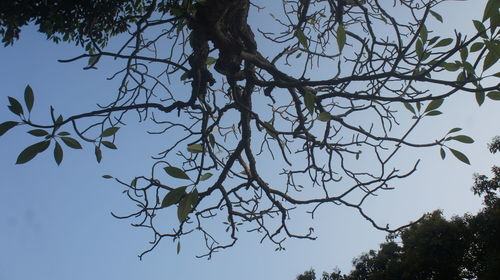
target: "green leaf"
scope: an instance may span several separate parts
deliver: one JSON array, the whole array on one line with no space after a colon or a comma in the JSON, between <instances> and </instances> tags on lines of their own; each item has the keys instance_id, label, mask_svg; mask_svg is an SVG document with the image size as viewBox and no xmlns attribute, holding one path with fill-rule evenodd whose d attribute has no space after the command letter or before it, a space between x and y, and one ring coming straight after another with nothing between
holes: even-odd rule
<instances>
[{"instance_id":1,"label":"green leaf","mask_svg":"<svg viewBox=\"0 0 500 280\"><path fill-rule=\"evenodd\" d=\"M121 128L117 127L110 127L106 129L101 133L100 137L108 137L113 135Z\"/></svg>"},{"instance_id":2,"label":"green leaf","mask_svg":"<svg viewBox=\"0 0 500 280\"><path fill-rule=\"evenodd\" d=\"M432 101L431 101L427 107L426 108L424 112L428 112L434 110L438 108L443 104L444 100L445 99L437 99Z\"/></svg>"},{"instance_id":3,"label":"green leaf","mask_svg":"<svg viewBox=\"0 0 500 280\"><path fill-rule=\"evenodd\" d=\"M475 52L479 51L484 47L484 43L480 42L475 42L477 43L472 44L470 48L470 52Z\"/></svg>"},{"instance_id":4,"label":"green leaf","mask_svg":"<svg viewBox=\"0 0 500 280\"><path fill-rule=\"evenodd\" d=\"M295 34L295 35L299 42L303 47L307 49L308 47L308 41L302 30L297 30Z\"/></svg>"},{"instance_id":5,"label":"green leaf","mask_svg":"<svg viewBox=\"0 0 500 280\"><path fill-rule=\"evenodd\" d=\"M307 92L304 96L304 100L305 106L311 115L312 115L314 111L315 97L312 93Z\"/></svg>"},{"instance_id":6,"label":"green leaf","mask_svg":"<svg viewBox=\"0 0 500 280\"><path fill-rule=\"evenodd\" d=\"M179 222L184 222L187 218L192 209L192 201L191 203L192 196L190 195L188 195L186 196L180 200L178 207L178 212L177 210L178 218Z\"/></svg>"},{"instance_id":7,"label":"green leaf","mask_svg":"<svg viewBox=\"0 0 500 280\"><path fill-rule=\"evenodd\" d=\"M466 155L465 156L462 152L449 148L449 149L456 158L465 163L469 165L470 165L470 162Z\"/></svg>"},{"instance_id":8,"label":"green leaf","mask_svg":"<svg viewBox=\"0 0 500 280\"><path fill-rule=\"evenodd\" d=\"M191 199L191 204L193 208L194 209L197 205L199 201L199 194L197 190L198 189L194 189L190 195L192 196Z\"/></svg>"},{"instance_id":9,"label":"green leaf","mask_svg":"<svg viewBox=\"0 0 500 280\"><path fill-rule=\"evenodd\" d=\"M443 63L443 67L447 70L452 72L457 71L460 67L460 65L455 63Z\"/></svg>"},{"instance_id":10,"label":"green leaf","mask_svg":"<svg viewBox=\"0 0 500 280\"><path fill-rule=\"evenodd\" d=\"M492 91L487 94L488 98L493 99L491 100L496 100L496 101L500 100L500 91Z\"/></svg>"},{"instance_id":11,"label":"green leaf","mask_svg":"<svg viewBox=\"0 0 500 280\"><path fill-rule=\"evenodd\" d=\"M474 141L471 137L464 135L456 135L458 136L449 137L453 140L464 143L469 144L474 143Z\"/></svg>"},{"instance_id":12,"label":"green leaf","mask_svg":"<svg viewBox=\"0 0 500 280\"><path fill-rule=\"evenodd\" d=\"M0 124L0 136L4 135L7 131L18 125L20 123L13 121L7 121Z\"/></svg>"},{"instance_id":13,"label":"green leaf","mask_svg":"<svg viewBox=\"0 0 500 280\"><path fill-rule=\"evenodd\" d=\"M71 134L69 133L64 131L57 134L59 136L67 136Z\"/></svg>"},{"instance_id":14,"label":"green leaf","mask_svg":"<svg viewBox=\"0 0 500 280\"><path fill-rule=\"evenodd\" d=\"M180 253L181 247L180 240L177 244L177 249L176 250L178 255Z\"/></svg>"},{"instance_id":15,"label":"green leaf","mask_svg":"<svg viewBox=\"0 0 500 280\"><path fill-rule=\"evenodd\" d=\"M406 102L403 103L403 104L405 108L411 112L415 115L416 114L415 110L411 104Z\"/></svg>"},{"instance_id":16,"label":"green leaf","mask_svg":"<svg viewBox=\"0 0 500 280\"><path fill-rule=\"evenodd\" d=\"M339 50L340 54L341 53L345 45L346 41L346 35L345 30L343 24L339 24L337 31L337 42Z\"/></svg>"},{"instance_id":17,"label":"green leaf","mask_svg":"<svg viewBox=\"0 0 500 280\"><path fill-rule=\"evenodd\" d=\"M278 136L276 132L276 130L270 121L268 122L263 122L263 125L266 130L267 133L272 137L277 140L279 140Z\"/></svg>"},{"instance_id":18,"label":"green leaf","mask_svg":"<svg viewBox=\"0 0 500 280\"><path fill-rule=\"evenodd\" d=\"M175 178L184 179L190 180L189 176L181 169L177 168L178 167L168 166L170 167L165 167L164 170L171 176Z\"/></svg>"},{"instance_id":19,"label":"green leaf","mask_svg":"<svg viewBox=\"0 0 500 280\"><path fill-rule=\"evenodd\" d=\"M440 154L442 159L444 160L446 156L446 152L445 151L441 146L440 150Z\"/></svg>"},{"instance_id":20,"label":"green leaf","mask_svg":"<svg viewBox=\"0 0 500 280\"><path fill-rule=\"evenodd\" d=\"M432 110L434 111L430 111L425 115L428 116L434 116L442 114L442 112L437 110Z\"/></svg>"},{"instance_id":21,"label":"green leaf","mask_svg":"<svg viewBox=\"0 0 500 280\"><path fill-rule=\"evenodd\" d=\"M16 164L23 164L33 159L35 156L44 151L49 147L50 143L50 141L43 141L32 145L28 147L20 153L17 159Z\"/></svg>"},{"instance_id":22,"label":"green leaf","mask_svg":"<svg viewBox=\"0 0 500 280\"><path fill-rule=\"evenodd\" d=\"M88 67L93 67L97 64L100 59L101 55L93 55L89 57L88 62Z\"/></svg>"},{"instance_id":23,"label":"green leaf","mask_svg":"<svg viewBox=\"0 0 500 280\"><path fill-rule=\"evenodd\" d=\"M49 134L47 131L40 129L36 129L28 131L28 133L34 136L41 137L45 136Z\"/></svg>"},{"instance_id":24,"label":"green leaf","mask_svg":"<svg viewBox=\"0 0 500 280\"><path fill-rule=\"evenodd\" d=\"M101 141L101 144L110 149L117 149L116 145L114 143L107 141Z\"/></svg>"},{"instance_id":25,"label":"green leaf","mask_svg":"<svg viewBox=\"0 0 500 280\"><path fill-rule=\"evenodd\" d=\"M200 144L192 144L187 146L187 150L192 153L199 153L203 152L203 146Z\"/></svg>"},{"instance_id":26,"label":"green leaf","mask_svg":"<svg viewBox=\"0 0 500 280\"><path fill-rule=\"evenodd\" d=\"M475 97L478 104L480 106L484 103L485 97L485 93L484 91L480 91L475 93Z\"/></svg>"},{"instance_id":27,"label":"green leaf","mask_svg":"<svg viewBox=\"0 0 500 280\"><path fill-rule=\"evenodd\" d=\"M446 38L441 40L435 45L434 46L435 48L440 47L442 47L450 45L453 41L453 39L451 38Z\"/></svg>"},{"instance_id":28,"label":"green leaf","mask_svg":"<svg viewBox=\"0 0 500 280\"><path fill-rule=\"evenodd\" d=\"M61 145L57 142L55 142L55 146L53 151L54 155L54 159L55 159L57 165L60 165L61 161L62 163L63 155L63 151Z\"/></svg>"},{"instance_id":29,"label":"green leaf","mask_svg":"<svg viewBox=\"0 0 500 280\"><path fill-rule=\"evenodd\" d=\"M430 14L434 17L439 21L442 23L443 23L443 19L441 15L431 10L429 10Z\"/></svg>"},{"instance_id":30,"label":"green leaf","mask_svg":"<svg viewBox=\"0 0 500 280\"><path fill-rule=\"evenodd\" d=\"M489 51L485 58L485 59L483 63L483 71L485 71L497 62L498 58L493 51Z\"/></svg>"},{"instance_id":31,"label":"green leaf","mask_svg":"<svg viewBox=\"0 0 500 280\"><path fill-rule=\"evenodd\" d=\"M468 56L468 49L465 47L464 47L460 49L460 55L463 63L464 62L465 62Z\"/></svg>"},{"instance_id":32,"label":"green leaf","mask_svg":"<svg viewBox=\"0 0 500 280\"><path fill-rule=\"evenodd\" d=\"M483 22L487 20L489 18L495 15L495 5L499 5L495 3L498 0L489 0L485 7L483 17Z\"/></svg>"},{"instance_id":33,"label":"green leaf","mask_svg":"<svg viewBox=\"0 0 500 280\"><path fill-rule=\"evenodd\" d=\"M481 22L477 20L473 20L473 23L475 27L479 34L480 32L481 34L480 36L483 38L489 38L486 35L486 29L482 22Z\"/></svg>"},{"instance_id":34,"label":"green leaf","mask_svg":"<svg viewBox=\"0 0 500 280\"><path fill-rule=\"evenodd\" d=\"M183 81L187 79L191 76L189 72L185 72L181 75L180 80Z\"/></svg>"},{"instance_id":35,"label":"green leaf","mask_svg":"<svg viewBox=\"0 0 500 280\"><path fill-rule=\"evenodd\" d=\"M34 102L34 94L32 89L28 84L25 89L24 96L26 106L29 112L31 112Z\"/></svg>"},{"instance_id":36,"label":"green leaf","mask_svg":"<svg viewBox=\"0 0 500 280\"><path fill-rule=\"evenodd\" d=\"M419 59L422 59L424 51L423 48L423 44L421 40L419 38L416 42L415 50L417 55Z\"/></svg>"},{"instance_id":37,"label":"green leaf","mask_svg":"<svg viewBox=\"0 0 500 280\"><path fill-rule=\"evenodd\" d=\"M462 130L462 128L454 128L450 130L447 134L458 132Z\"/></svg>"},{"instance_id":38,"label":"green leaf","mask_svg":"<svg viewBox=\"0 0 500 280\"><path fill-rule=\"evenodd\" d=\"M500 42L490 41L484 41L485 44L489 51L494 53L494 54L497 59L500 58Z\"/></svg>"},{"instance_id":39,"label":"green leaf","mask_svg":"<svg viewBox=\"0 0 500 280\"><path fill-rule=\"evenodd\" d=\"M425 44L428 38L428 31L425 25L426 24L423 24L420 30L419 36L421 39L423 44Z\"/></svg>"},{"instance_id":40,"label":"green leaf","mask_svg":"<svg viewBox=\"0 0 500 280\"><path fill-rule=\"evenodd\" d=\"M16 99L12 97L8 97L9 103L10 101L10 106L8 107L10 110L12 112L17 115L19 115L23 114L23 110L21 105Z\"/></svg>"},{"instance_id":41,"label":"green leaf","mask_svg":"<svg viewBox=\"0 0 500 280\"><path fill-rule=\"evenodd\" d=\"M206 64L209 66L215 64L217 61L217 59L213 57L207 57Z\"/></svg>"},{"instance_id":42,"label":"green leaf","mask_svg":"<svg viewBox=\"0 0 500 280\"><path fill-rule=\"evenodd\" d=\"M62 141L69 147L75 149L82 149L82 147L80 143L75 139L70 137L61 137Z\"/></svg>"},{"instance_id":43,"label":"green leaf","mask_svg":"<svg viewBox=\"0 0 500 280\"><path fill-rule=\"evenodd\" d=\"M176 204L180 201L182 197L186 195L185 189L186 191L186 186L184 186L171 190L170 192L166 194L162 201L161 207L163 208L168 207L172 205Z\"/></svg>"},{"instance_id":44,"label":"green leaf","mask_svg":"<svg viewBox=\"0 0 500 280\"><path fill-rule=\"evenodd\" d=\"M329 112L322 112L318 115L317 119L321 121L326 122L332 119L333 119L333 118Z\"/></svg>"},{"instance_id":45,"label":"green leaf","mask_svg":"<svg viewBox=\"0 0 500 280\"><path fill-rule=\"evenodd\" d=\"M209 137L209 142L211 147L214 148L215 144L215 138L213 134L209 134L208 139Z\"/></svg>"},{"instance_id":46,"label":"green leaf","mask_svg":"<svg viewBox=\"0 0 500 280\"><path fill-rule=\"evenodd\" d=\"M95 146L95 154L97 162L100 163L102 159L102 152L100 148L98 147L100 146Z\"/></svg>"},{"instance_id":47,"label":"green leaf","mask_svg":"<svg viewBox=\"0 0 500 280\"><path fill-rule=\"evenodd\" d=\"M106 179L109 179L114 178L110 175L103 175L102 177Z\"/></svg>"},{"instance_id":48,"label":"green leaf","mask_svg":"<svg viewBox=\"0 0 500 280\"><path fill-rule=\"evenodd\" d=\"M204 181L212 177L214 175L211 173L206 173L200 176L200 181Z\"/></svg>"}]
</instances>

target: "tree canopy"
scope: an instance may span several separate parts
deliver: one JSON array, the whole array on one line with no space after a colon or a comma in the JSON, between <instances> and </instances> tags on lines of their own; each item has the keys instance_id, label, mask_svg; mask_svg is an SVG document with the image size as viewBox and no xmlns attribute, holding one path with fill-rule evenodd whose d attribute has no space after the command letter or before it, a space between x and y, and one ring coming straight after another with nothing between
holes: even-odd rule
<instances>
[{"instance_id":1,"label":"tree canopy","mask_svg":"<svg viewBox=\"0 0 500 280\"><path fill-rule=\"evenodd\" d=\"M474 141L455 127L439 135L429 135L426 142L413 140L416 128L426 119L440 115L443 102L458 92L471 92L479 106L488 100L500 100L499 73L493 72L500 55L499 28L499 1L487 0L483 17L472 23L478 31L473 34L435 34L430 27L446 20L434 8L444 1L432 0L365 1L357 0L296 0L279 2L239 0L168 0L58 1L28 0L23 1L5 1L0 4L0 35L5 45L12 45L21 36L23 26L33 24L53 42L74 42L84 48L81 55L61 62L88 59L87 71L97 67L102 58L115 58L122 62L122 68L111 76L122 82L113 100L95 110L64 116L51 107L49 122L32 119L36 89L26 86L23 105L14 97L9 97L9 108L15 119L0 123L0 136L13 128L25 129L39 141L21 151L16 163L23 165L51 147L55 162L61 164L65 148L81 149L91 147L98 163L103 159L103 149L118 149L115 141L124 125L124 117L131 113L157 127L150 132L169 139L153 158L150 174L136 174L131 180L104 175L125 187L125 193L138 208L136 212L117 218L134 220L134 226L150 229L154 236L147 253L167 237L176 240L193 232L199 232L207 246L206 256L235 244L242 229L259 234L282 250L285 237L315 239L311 228L296 232L291 213L306 211L312 215L323 206L341 205L355 209L376 228L394 233L406 226L393 228L381 225L364 210L364 204L380 192L392 189L395 182L414 173L419 163L418 157L409 166L399 166L395 155L413 148L436 148L443 159L449 154L468 165L470 159L455 146ZM171 230L165 232L166 216L171 208L176 208L178 221L169 223ZM371 162L368 168L360 161Z\"/></svg>"}]
</instances>

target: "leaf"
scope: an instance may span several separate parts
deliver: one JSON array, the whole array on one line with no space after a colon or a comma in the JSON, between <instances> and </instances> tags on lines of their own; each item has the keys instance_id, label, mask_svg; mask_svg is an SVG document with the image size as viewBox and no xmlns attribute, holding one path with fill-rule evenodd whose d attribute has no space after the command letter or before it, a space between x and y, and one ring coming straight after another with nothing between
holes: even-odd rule
<instances>
[{"instance_id":1,"label":"leaf","mask_svg":"<svg viewBox=\"0 0 500 280\"><path fill-rule=\"evenodd\" d=\"M462 130L462 128L454 128L450 130L447 134L458 132Z\"/></svg>"},{"instance_id":2,"label":"leaf","mask_svg":"<svg viewBox=\"0 0 500 280\"><path fill-rule=\"evenodd\" d=\"M419 59L422 59L424 51L423 48L423 44L421 40L419 38L416 42L415 50L417 55Z\"/></svg>"},{"instance_id":3,"label":"leaf","mask_svg":"<svg viewBox=\"0 0 500 280\"><path fill-rule=\"evenodd\" d=\"M206 64L209 66L215 64L217 61L217 59L213 57L207 57Z\"/></svg>"},{"instance_id":4,"label":"leaf","mask_svg":"<svg viewBox=\"0 0 500 280\"><path fill-rule=\"evenodd\" d=\"M441 146L440 151L440 155L443 160L444 160L446 156L446 152L445 151Z\"/></svg>"},{"instance_id":5,"label":"leaf","mask_svg":"<svg viewBox=\"0 0 500 280\"><path fill-rule=\"evenodd\" d=\"M184 179L190 180L189 176L181 169L177 168L178 167L168 166L170 167L165 167L164 170L171 176L175 178Z\"/></svg>"},{"instance_id":6,"label":"leaf","mask_svg":"<svg viewBox=\"0 0 500 280\"><path fill-rule=\"evenodd\" d=\"M419 35L423 43L424 44L425 44L428 38L428 31L425 25L426 24L423 24L420 30L420 31Z\"/></svg>"},{"instance_id":7,"label":"leaf","mask_svg":"<svg viewBox=\"0 0 500 280\"><path fill-rule=\"evenodd\" d=\"M89 57L88 62L88 67L93 67L97 64L101 57L101 55L93 55Z\"/></svg>"},{"instance_id":8,"label":"leaf","mask_svg":"<svg viewBox=\"0 0 500 280\"><path fill-rule=\"evenodd\" d=\"M110 149L117 149L116 145L114 143L107 141L101 141L101 144Z\"/></svg>"},{"instance_id":9,"label":"leaf","mask_svg":"<svg viewBox=\"0 0 500 280\"><path fill-rule=\"evenodd\" d=\"M179 254L181 249L181 247L180 240L177 244L177 249L176 250L177 254Z\"/></svg>"},{"instance_id":10,"label":"leaf","mask_svg":"<svg viewBox=\"0 0 500 280\"><path fill-rule=\"evenodd\" d=\"M49 134L47 131L40 129L36 129L28 131L28 133L34 136L40 137L45 136Z\"/></svg>"},{"instance_id":11,"label":"leaf","mask_svg":"<svg viewBox=\"0 0 500 280\"><path fill-rule=\"evenodd\" d=\"M214 148L215 144L215 138L213 134L209 134L208 139L209 137L209 142L211 147Z\"/></svg>"},{"instance_id":12,"label":"leaf","mask_svg":"<svg viewBox=\"0 0 500 280\"><path fill-rule=\"evenodd\" d=\"M468 51L466 47L464 47L460 49L460 55L463 63L464 62L465 62L468 56Z\"/></svg>"},{"instance_id":13,"label":"leaf","mask_svg":"<svg viewBox=\"0 0 500 280\"><path fill-rule=\"evenodd\" d=\"M328 112L322 112L318 115L317 119L324 122L331 120L332 118L331 114Z\"/></svg>"},{"instance_id":14,"label":"leaf","mask_svg":"<svg viewBox=\"0 0 500 280\"><path fill-rule=\"evenodd\" d=\"M442 23L443 23L443 19L441 15L431 10L429 10L430 14L434 17L439 21Z\"/></svg>"},{"instance_id":15,"label":"leaf","mask_svg":"<svg viewBox=\"0 0 500 280\"><path fill-rule=\"evenodd\" d=\"M60 165L61 161L62 163L63 155L63 151L61 145L57 142L55 142L55 146L53 151L54 155L54 159L55 159L57 165Z\"/></svg>"},{"instance_id":16,"label":"leaf","mask_svg":"<svg viewBox=\"0 0 500 280\"><path fill-rule=\"evenodd\" d=\"M474 141L471 137L464 135L459 135L451 137L451 139L456 141L468 144L474 143Z\"/></svg>"},{"instance_id":17,"label":"leaf","mask_svg":"<svg viewBox=\"0 0 500 280\"><path fill-rule=\"evenodd\" d=\"M488 98L493 99L491 100L496 100L496 101L500 100L500 91L492 91L487 94Z\"/></svg>"},{"instance_id":18,"label":"leaf","mask_svg":"<svg viewBox=\"0 0 500 280\"><path fill-rule=\"evenodd\" d=\"M489 0L484 10L483 19L482 21L484 22L485 21L489 18L495 15L495 5L498 5L494 2L498 0Z\"/></svg>"},{"instance_id":19,"label":"leaf","mask_svg":"<svg viewBox=\"0 0 500 280\"><path fill-rule=\"evenodd\" d=\"M114 178L110 175L103 175L102 177L106 179L109 179Z\"/></svg>"},{"instance_id":20,"label":"leaf","mask_svg":"<svg viewBox=\"0 0 500 280\"><path fill-rule=\"evenodd\" d=\"M184 186L172 190L168 193L165 196L162 201L161 207L163 208L168 207L172 205L176 204L180 201L182 197L186 195L185 188L186 190L186 186Z\"/></svg>"},{"instance_id":21,"label":"leaf","mask_svg":"<svg viewBox=\"0 0 500 280\"><path fill-rule=\"evenodd\" d=\"M486 29L482 22L481 22L477 20L473 20L473 23L475 27L479 34L480 33L481 33L480 37L487 39L488 37L486 35Z\"/></svg>"},{"instance_id":22,"label":"leaf","mask_svg":"<svg viewBox=\"0 0 500 280\"><path fill-rule=\"evenodd\" d=\"M447 70L452 72L457 71L460 67L460 65L455 63L443 63L443 67Z\"/></svg>"},{"instance_id":23,"label":"leaf","mask_svg":"<svg viewBox=\"0 0 500 280\"><path fill-rule=\"evenodd\" d=\"M44 151L49 147L50 143L50 141L43 141L32 145L28 147L20 153L17 159L16 164L23 164L31 160L38 154Z\"/></svg>"},{"instance_id":24,"label":"leaf","mask_svg":"<svg viewBox=\"0 0 500 280\"><path fill-rule=\"evenodd\" d=\"M337 43L339 48L339 52L341 53L343 49L346 42L346 35L345 30L343 26L343 24L339 24L337 31Z\"/></svg>"},{"instance_id":25,"label":"leaf","mask_svg":"<svg viewBox=\"0 0 500 280\"><path fill-rule=\"evenodd\" d=\"M449 148L449 149L456 158L465 163L469 165L470 165L470 162L466 155L465 156L462 152Z\"/></svg>"},{"instance_id":26,"label":"leaf","mask_svg":"<svg viewBox=\"0 0 500 280\"><path fill-rule=\"evenodd\" d=\"M183 81L187 79L191 76L189 72L185 72L180 76L180 80Z\"/></svg>"},{"instance_id":27,"label":"leaf","mask_svg":"<svg viewBox=\"0 0 500 280\"><path fill-rule=\"evenodd\" d=\"M4 135L7 131L18 125L20 123L13 121L7 121L0 124L0 136Z\"/></svg>"},{"instance_id":28,"label":"leaf","mask_svg":"<svg viewBox=\"0 0 500 280\"><path fill-rule=\"evenodd\" d=\"M475 42L477 43L472 44L470 48L470 52L475 52L479 51L484 47L484 43L480 42Z\"/></svg>"},{"instance_id":29,"label":"leaf","mask_svg":"<svg viewBox=\"0 0 500 280\"><path fill-rule=\"evenodd\" d=\"M405 108L411 112L415 115L416 114L415 110L410 103L404 102L403 104Z\"/></svg>"},{"instance_id":30,"label":"leaf","mask_svg":"<svg viewBox=\"0 0 500 280\"><path fill-rule=\"evenodd\" d=\"M34 102L34 94L32 89L28 84L25 89L24 96L26 106L29 112L31 112Z\"/></svg>"},{"instance_id":31,"label":"leaf","mask_svg":"<svg viewBox=\"0 0 500 280\"><path fill-rule=\"evenodd\" d=\"M71 134L69 133L64 131L57 134L59 136L67 136Z\"/></svg>"},{"instance_id":32,"label":"leaf","mask_svg":"<svg viewBox=\"0 0 500 280\"><path fill-rule=\"evenodd\" d=\"M206 173L200 176L200 181L204 181L212 177L214 175L211 173Z\"/></svg>"},{"instance_id":33,"label":"leaf","mask_svg":"<svg viewBox=\"0 0 500 280\"><path fill-rule=\"evenodd\" d=\"M194 189L190 195L192 196L191 199L191 204L193 208L194 209L197 205L199 201L199 194L197 190L198 189Z\"/></svg>"},{"instance_id":34,"label":"leaf","mask_svg":"<svg viewBox=\"0 0 500 280\"><path fill-rule=\"evenodd\" d=\"M279 140L278 136L276 132L276 130L270 121L268 122L263 122L263 125L266 130L267 133L272 137L277 140Z\"/></svg>"},{"instance_id":35,"label":"leaf","mask_svg":"<svg viewBox=\"0 0 500 280\"><path fill-rule=\"evenodd\" d=\"M75 149L82 149L82 147L80 143L75 139L70 137L61 137L62 141L69 147Z\"/></svg>"},{"instance_id":36,"label":"leaf","mask_svg":"<svg viewBox=\"0 0 500 280\"><path fill-rule=\"evenodd\" d=\"M187 146L187 150L192 153L199 153L203 152L203 146L200 144L192 144Z\"/></svg>"},{"instance_id":37,"label":"leaf","mask_svg":"<svg viewBox=\"0 0 500 280\"><path fill-rule=\"evenodd\" d=\"M315 97L312 93L307 92L304 96L304 100L305 106L311 115L312 115L314 111Z\"/></svg>"},{"instance_id":38,"label":"leaf","mask_svg":"<svg viewBox=\"0 0 500 280\"><path fill-rule=\"evenodd\" d=\"M179 222L184 222L187 218L192 209L191 195L188 195L186 196L180 200L178 207L178 212L177 210L178 218Z\"/></svg>"},{"instance_id":39,"label":"leaf","mask_svg":"<svg viewBox=\"0 0 500 280\"><path fill-rule=\"evenodd\" d=\"M475 93L475 97L478 104L480 106L484 103L485 97L485 93L484 91L480 91Z\"/></svg>"},{"instance_id":40,"label":"leaf","mask_svg":"<svg viewBox=\"0 0 500 280\"><path fill-rule=\"evenodd\" d=\"M303 47L307 49L308 47L308 41L302 30L297 30L295 34L295 35L299 42Z\"/></svg>"},{"instance_id":41,"label":"leaf","mask_svg":"<svg viewBox=\"0 0 500 280\"><path fill-rule=\"evenodd\" d=\"M101 133L100 137L108 137L113 135L121 128L117 127L110 127L106 129Z\"/></svg>"},{"instance_id":42,"label":"leaf","mask_svg":"<svg viewBox=\"0 0 500 280\"><path fill-rule=\"evenodd\" d=\"M434 116L442 114L442 112L437 110L434 110L429 112L425 115L430 116Z\"/></svg>"},{"instance_id":43,"label":"leaf","mask_svg":"<svg viewBox=\"0 0 500 280\"><path fill-rule=\"evenodd\" d=\"M453 39L451 38L446 38L441 40L435 45L434 46L435 48L440 47L442 47L450 45L453 41Z\"/></svg>"},{"instance_id":44,"label":"leaf","mask_svg":"<svg viewBox=\"0 0 500 280\"><path fill-rule=\"evenodd\" d=\"M493 65L495 64L498 59L494 52L490 51L489 51L485 58L484 62L483 63L483 71L485 71Z\"/></svg>"},{"instance_id":45,"label":"leaf","mask_svg":"<svg viewBox=\"0 0 500 280\"><path fill-rule=\"evenodd\" d=\"M97 162L100 163L102 159L102 152L100 148L98 147L100 146L95 146L95 154Z\"/></svg>"},{"instance_id":46,"label":"leaf","mask_svg":"<svg viewBox=\"0 0 500 280\"><path fill-rule=\"evenodd\" d=\"M426 108L424 112L428 112L434 110L438 108L443 104L444 100L445 99L437 99L432 101L431 101L427 107Z\"/></svg>"},{"instance_id":47,"label":"leaf","mask_svg":"<svg viewBox=\"0 0 500 280\"><path fill-rule=\"evenodd\" d=\"M9 107L10 111L17 115L19 115L23 114L23 110L21 105L16 99L12 97L8 97L8 98L10 105Z\"/></svg>"}]
</instances>

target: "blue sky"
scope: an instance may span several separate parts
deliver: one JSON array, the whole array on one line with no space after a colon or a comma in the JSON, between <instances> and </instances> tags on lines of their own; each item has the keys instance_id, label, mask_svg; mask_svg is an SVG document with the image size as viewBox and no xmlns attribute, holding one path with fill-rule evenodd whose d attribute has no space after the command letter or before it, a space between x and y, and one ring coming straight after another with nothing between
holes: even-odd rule
<instances>
[{"instance_id":1,"label":"blue sky","mask_svg":"<svg viewBox=\"0 0 500 280\"><path fill-rule=\"evenodd\" d=\"M104 174L110 174L123 178L131 178L135 175L148 172L151 161L150 156L159 149L153 144L159 139L144 134L144 128L137 124L132 117L117 139L118 151L106 151L102 164L96 164L92 149L81 151L65 150L65 158L61 166L57 167L50 153L40 155L30 163L23 165L14 165L18 153L36 140L21 129L13 130L0 138L0 178L0 279L83 279L214 279L293 279L298 274L312 267L319 272L337 267L346 272L351 268L351 260L363 252L376 247L384 238L385 234L375 230L353 210L342 207L330 208L320 211L313 221L298 216L297 225L313 225L319 238L315 241L289 240L285 243L286 251L276 253L267 241L259 245L259 235L243 234L236 246L216 254L211 260L194 258L204 250L196 236L183 240L181 253L177 256L174 244L167 241L141 261L136 256L148 246L149 232L130 227L129 222L114 219L109 212L126 213L134 207L121 193L120 186L100 177ZM493 136L500 134L497 120L500 115L497 103L487 102L479 109L472 95L463 93L443 104L444 115L425 122L417 133L438 135L456 126L464 128L464 133L473 136L476 141L473 145L456 145L471 158L472 166L467 166L449 156L444 161L440 159L437 148L425 150L407 150L398 161L405 162L414 159L416 154L423 159L418 173L401 183L396 190L385 193L368 204L369 212L379 221L396 225L405 223L435 209L443 209L446 216L476 211L481 207L480 200L472 196L471 189L473 172L489 173L489 168L499 160L487 152L486 145ZM106 102L115 92L118 83L104 79L111 74L112 60L104 61L99 70L83 71L84 62L65 64L58 63L57 59L73 57L81 53L79 48L65 44L55 45L45 40L30 27L22 32L22 39L13 46L0 49L0 76L1 83L0 122L13 119L13 115L7 110L7 95L21 99L26 84L31 84L36 96L34 114L36 118L47 120L50 104L64 115L92 110L97 102ZM465 32L473 30L470 19L479 17L483 8L476 3L487 1L445 2L438 11L445 17L447 25L433 28L451 35L454 28Z\"/></svg>"}]
</instances>

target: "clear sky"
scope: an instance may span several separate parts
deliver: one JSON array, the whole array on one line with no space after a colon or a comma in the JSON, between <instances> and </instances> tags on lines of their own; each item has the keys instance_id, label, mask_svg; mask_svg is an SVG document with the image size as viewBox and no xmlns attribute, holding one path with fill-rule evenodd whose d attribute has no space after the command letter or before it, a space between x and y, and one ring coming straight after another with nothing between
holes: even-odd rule
<instances>
[{"instance_id":1,"label":"clear sky","mask_svg":"<svg viewBox=\"0 0 500 280\"><path fill-rule=\"evenodd\" d=\"M13 130L0 138L0 279L18 280L25 279L79 280L94 279L270 279L279 280L294 279L296 275L312 267L318 272L338 267L345 272L351 270L351 259L370 249L376 249L386 234L375 230L353 210L344 207L330 208L318 213L314 221L299 218L296 223L314 226L319 237L317 241L289 240L285 243L286 251L277 253L267 241L259 245L259 235L243 234L235 246L217 254L210 260L194 258L204 252L196 237L183 241L181 254L177 256L174 244L165 242L141 261L136 256L146 248L151 237L148 231L132 228L127 221L115 220L109 212L126 213L134 207L122 194L118 185L101 178L104 173L131 179L134 175L148 172L151 161L150 156L157 152L156 139L145 134L143 128L130 118L127 126L121 130L117 141L118 151L106 151L102 164L96 164L92 149L80 151L65 150L65 159L60 167L56 166L50 153L42 154L28 164L14 165L20 151L35 141L34 137L24 133L23 129ZM471 145L456 145L470 157L472 165L468 167L450 156L442 162L437 148L425 150L407 150L405 154L412 161L416 155L423 159L417 174L402 182L397 190L385 193L368 205L369 211L379 222L394 225L403 224L435 209L443 209L446 216L476 211L481 207L480 200L472 196L471 189L473 172L489 174L490 165L499 164L498 159L488 153L486 145L492 137L499 134L500 103L491 101L478 108L473 95L462 93L443 104L444 115L425 122L418 133L436 135L458 126L477 141ZM71 45L49 43L31 28L27 28L14 46L0 49L0 122L14 119L7 107L7 95L21 100L25 85L30 84L36 95L34 116L47 120L50 104L65 116L96 109L95 104L108 101L115 94L117 82L105 80L112 73L113 61L104 61L99 70L83 71L84 62L65 64L58 63L56 59L69 58L80 54L81 50ZM454 28L469 33L473 28L471 19L480 17L485 0L472 0L464 2L445 2L438 10L445 18L446 26L427 27L451 35Z\"/></svg>"}]
</instances>

